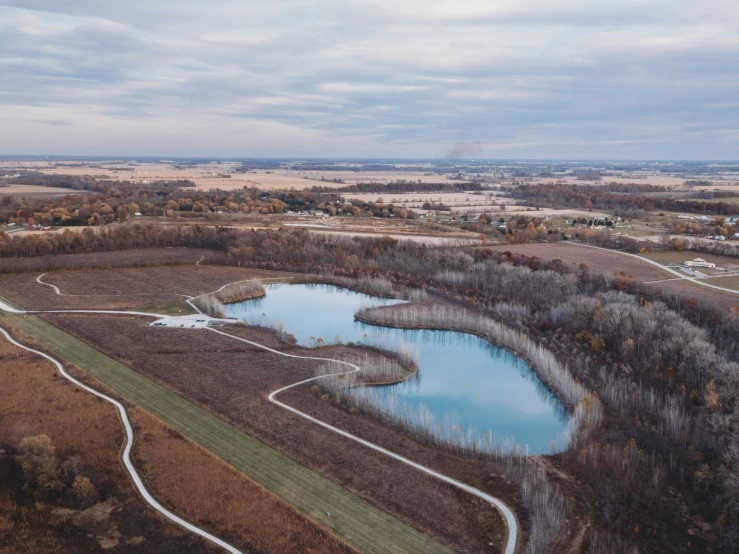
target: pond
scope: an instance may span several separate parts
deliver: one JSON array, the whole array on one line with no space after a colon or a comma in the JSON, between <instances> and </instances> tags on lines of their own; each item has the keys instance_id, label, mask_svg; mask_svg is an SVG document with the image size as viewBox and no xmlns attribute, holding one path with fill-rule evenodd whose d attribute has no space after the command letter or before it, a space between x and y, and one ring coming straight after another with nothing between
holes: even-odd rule
<instances>
[{"instance_id":1,"label":"pond","mask_svg":"<svg viewBox=\"0 0 739 554\"><path fill-rule=\"evenodd\" d=\"M375 392L405 410L420 410L432 414L436 425L444 423L480 434L486 431L494 435L498 444L516 444L527 447L530 453L549 453L552 440L560 450L567 444L568 414L553 394L545 387L524 361L476 336L451 331L395 329L365 324L354 319L354 315L361 307L395 304L398 300L382 299L328 285L293 285L276 284L265 286L266 297L225 306L226 315L253 324L274 327L281 325L303 345L308 346L336 341L386 345L396 344L400 341L410 344L419 354L419 371L416 377L400 384L376 388Z\"/></svg>"}]
</instances>

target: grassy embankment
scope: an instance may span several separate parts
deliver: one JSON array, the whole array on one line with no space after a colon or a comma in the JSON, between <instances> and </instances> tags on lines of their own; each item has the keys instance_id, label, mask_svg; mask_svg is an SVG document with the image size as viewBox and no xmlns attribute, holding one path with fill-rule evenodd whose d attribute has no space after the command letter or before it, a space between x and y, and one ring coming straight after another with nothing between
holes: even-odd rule
<instances>
[{"instance_id":1,"label":"grassy embankment","mask_svg":"<svg viewBox=\"0 0 739 554\"><path fill-rule=\"evenodd\" d=\"M34 316L2 315L2 319L40 342L54 355L78 367L108 386L125 398L143 408L216 455L332 532L360 551L370 553L401 552L449 552L444 546L368 503L359 497L317 474L204 410L48 323Z\"/></svg>"}]
</instances>

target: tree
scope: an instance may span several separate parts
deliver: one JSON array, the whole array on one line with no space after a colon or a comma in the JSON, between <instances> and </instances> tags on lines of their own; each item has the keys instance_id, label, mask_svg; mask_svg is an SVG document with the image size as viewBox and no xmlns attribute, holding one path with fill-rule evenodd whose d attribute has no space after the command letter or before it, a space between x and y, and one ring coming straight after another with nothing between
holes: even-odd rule
<instances>
[{"instance_id":1,"label":"tree","mask_svg":"<svg viewBox=\"0 0 739 554\"><path fill-rule=\"evenodd\" d=\"M88 505L92 504L97 496L97 492L93 484L87 477L81 476L77 476L72 485L72 489L77 496L79 497L83 504Z\"/></svg>"},{"instance_id":2,"label":"tree","mask_svg":"<svg viewBox=\"0 0 739 554\"><path fill-rule=\"evenodd\" d=\"M47 435L41 434L23 439L19 446L16 461L20 467L23 477L25 491L41 498L57 494L63 490L64 486L59 477L59 465L55 453L55 448Z\"/></svg>"}]
</instances>

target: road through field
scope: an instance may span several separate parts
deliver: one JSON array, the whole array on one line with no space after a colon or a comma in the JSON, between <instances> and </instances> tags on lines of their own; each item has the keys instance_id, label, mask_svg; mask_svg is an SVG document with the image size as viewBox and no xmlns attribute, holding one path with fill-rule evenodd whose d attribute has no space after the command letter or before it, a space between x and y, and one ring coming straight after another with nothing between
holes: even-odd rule
<instances>
[{"instance_id":1,"label":"road through field","mask_svg":"<svg viewBox=\"0 0 739 554\"><path fill-rule=\"evenodd\" d=\"M729 293L735 295L739 295L739 291L732 289L709 284L702 279L698 279L687 276L686 275L661 264L660 263L638 255L620 251L598 247L596 246L570 242L561 242L561 244L567 244L572 246L576 246L601 250L635 258L657 267L662 270L678 277L682 280L689 281L698 285Z\"/></svg>"}]
</instances>

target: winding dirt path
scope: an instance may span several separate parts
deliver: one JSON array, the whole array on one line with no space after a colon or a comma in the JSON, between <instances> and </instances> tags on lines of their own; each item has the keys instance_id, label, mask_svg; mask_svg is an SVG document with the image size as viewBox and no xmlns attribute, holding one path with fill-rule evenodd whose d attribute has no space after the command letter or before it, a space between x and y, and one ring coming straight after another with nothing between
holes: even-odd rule
<instances>
[{"instance_id":1,"label":"winding dirt path","mask_svg":"<svg viewBox=\"0 0 739 554\"><path fill-rule=\"evenodd\" d=\"M0 333L11 343L16 346L46 359L52 363L63 377L77 386L114 405L117 409L125 429L126 440L122 458L125 468L131 477L137 490L147 503L155 510L171 521L192 532L233 554L242 554L242 552L219 538L188 522L165 508L149 493L131 460L130 455L134 440L133 429L124 406L114 399L90 387L68 374L60 362L46 353L28 347L17 341L4 329L0 327ZM0 308L6 309L10 307L0 301ZM14 313L28 313L17 310L11 308Z\"/></svg>"}]
</instances>

